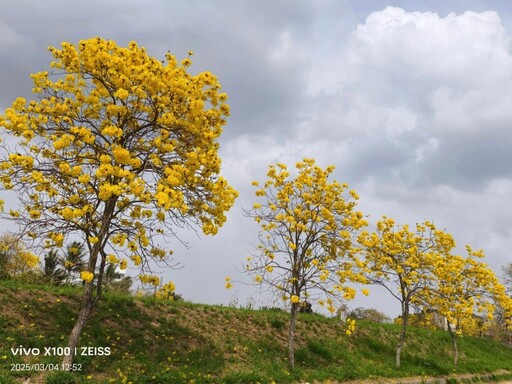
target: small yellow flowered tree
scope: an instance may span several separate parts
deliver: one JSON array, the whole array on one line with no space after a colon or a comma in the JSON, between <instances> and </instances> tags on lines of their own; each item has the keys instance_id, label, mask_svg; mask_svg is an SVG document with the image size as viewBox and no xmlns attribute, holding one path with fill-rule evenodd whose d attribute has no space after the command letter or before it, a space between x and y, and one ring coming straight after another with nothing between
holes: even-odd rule
<instances>
[{"instance_id":1,"label":"small yellow flowered tree","mask_svg":"<svg viewBox=\"0 0 512 384\"><path fill-rule=\"evenodd\" d=\"M392 218L383 217L377 224L377 229L375 233L362 232L358 239L362 256L363 270L369 283L379 285L386 289L401 305L401 330L399 342L396 351L396 366L399 367L401 355L404 345L411 305L421 303L424 297L434 283L434 269L444 257L449 254L455 243L452 236L438 229L431 222L416 225L416 231L411 231L407 225L397 226Z\"/></svg>"},{"instance_id":2,"label":"small yellow flowered tree","mask_svg":"<svg viewBox=\"0 0 512 384\"><path fill-rule=\"evenodd\" d=\"M19 98L0 117L0 124L5 134L20 138L13 150L4 145L0 160L0 181L5 189L18 192L20 210L6 213L2 216L17 221L28 236L45 240L48 247L61 247L66 237L71 234L81 237L89 252L89 263L81 278L86 282L82 307L69 339L70 350L74 351L83 328L102 292L102 280L107 262L117 262L122 270L126 268L129 260L147 276L151 259L165 261L168 252L163 246L166 237L174 237L176 227L197 223L205 234L215 234L226 218L225 213L233 204L237 194L219 174L218 139L229 112L225 94L219 92L220 86L215 76L208 72L191 75L186 69L191 63L188 57L179 64L169 52L164 63L150 56L133 41L126 47L119 47L114 41L94 38L74 44L62 42L62 49L48 48L55 59L51 72L33 74L35 99L30 101ZM65 357L64 363L71 363L71 355Z\"/></svg>"},{"instance_id":3,"label":"small yellow flowered tree","mask_svg":"<svg viewBox=\"0 0 512 384\"><path fill-rule=\"evenodd\" d=\"M458 255L447 255L443 258L438 259L435 266L433 284L424 296L425 307L442 315L445 319L447 329L451 337L454 355L454 365L458 364L459 352L457 342L457 335L462 333L471 334L477 334L478 323L482 322L481 326L490 325L497 305L505 310L505 315L510 315L512 310L510 306L510 298L506 295L505 288L494 273L485 263L479 260L484 258L483 250L475 251L470 246L466 246L468 256L464 258Z\"/></svg>"},{"instance_id":4,"label":"small yellow flowered tree","mask_svg":"<svg viewBox=\"0 0 512 384\"><path fill-rule=\"evenodd\" d=\"M27 248L20 238L20 237L12 233L5 233L0 236L0 278L9 276L14 277L23 275L31 271L35 271L37 268L39 263L39 259L37 255L27 249Z\"/></svg>"},{"instance_id":5,"label":"small yellow flowered tree","mask_svg":"<svg viewBox=\"0 0 512 384\"><path fill-rule=\"evenodd\" d=\"M355 232L367 224L361 212L355 210L358 197L355 191L348 191L348 186L328 179L335 167L319 168L313 159L305 159L295 165L298 173L296 177L291 177L286 165L280 163L269 167L267 181L260 187L258 181L252 184L257 187L256 194L261 200L245 213L258 222L261 227L259 238L260 242L253 256L248 257L246 269L258 284L264 284L290 304L291 312L289 331L289 363L294 369L294 340L296 320L300 307L316 297L332 314L336 311L333 300L340 298L347 300L354 298L355 290L346 284L349 280L358 280L358 276L353 273L351 252L352 240ZM225 286L232 285L228 279Z\"/></svg>"}]
</instances>

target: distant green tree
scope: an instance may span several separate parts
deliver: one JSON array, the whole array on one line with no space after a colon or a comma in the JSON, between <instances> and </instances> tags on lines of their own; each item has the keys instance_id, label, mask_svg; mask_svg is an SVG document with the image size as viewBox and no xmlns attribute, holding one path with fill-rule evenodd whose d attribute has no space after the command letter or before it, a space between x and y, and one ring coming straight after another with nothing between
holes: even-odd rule
<instances>
[{"instance_id":1,"label":"distant green tree","mask_svg":"<svg viewBox=\"0 0 512 384\"><path fill-rule=\"evenodd\" d=\"M387 323L391 321L389 317L384 314L373 308L358 307L348 313L347 316L348 318L356 320L369 320L374 322L383 323Z\"/></svg>"},{"instance_id":2,"label":"distant green tree","mask_svg":"<svg viewBox=\"0 0 512 384\"><path fill-rule=\"evenodd\" d=\"M302 313L313 313L312 304L308 301L304 301L301 305L299 309L299 312Z\"/></svg>"}]
</instances>

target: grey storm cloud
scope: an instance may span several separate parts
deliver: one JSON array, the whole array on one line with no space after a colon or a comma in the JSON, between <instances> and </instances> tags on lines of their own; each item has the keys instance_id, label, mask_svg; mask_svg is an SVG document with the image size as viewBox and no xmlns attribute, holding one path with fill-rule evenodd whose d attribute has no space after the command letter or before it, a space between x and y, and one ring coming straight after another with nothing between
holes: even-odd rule
<instances>
[{"instance_id":1,"label":"grey storm cloud","mask_svg":"<svg viewBox=\"0 0 512 384\"><path fill-rule=\"evenodd\" d=\"M231 2L215 3L194 1L178 2L147 1L142 8L139 1L125 1L74 3L55 0L43 3L6 1L1 6L0 30L8 31L0 39L0 47L13 51L11 55L3 55L0 64L4 70L0 73L2 106L22 93L29 97L31 86L30 73L47 69L52 58L45 48L50 45L58 46L61 41L77 42L81 39L99 36L116 40L121 45L133 40L147 47L150 54L160 58L168 50L179 58L185 57L190 50L194 52L192 72L208 70L215 74L230 97L232 116L223 140L243 134L271 134L280 137L288 137L299 122L301 107L306 100L302 91L306 80L307 68L304 64L305 56L295 44L306 39L315 14L313 4L287 1L277 2Z\"/></svg>"},{"instance_id":2,"label":"grey storm cloud","mask_svg":"<svg viewBox=\"0 0 512 384\"><path fill-rule=\"evenodd\" d=\"M472 190L482 190L491 180L499 178L512 178L512 154L511 150L512 136L512 128L497 134L491 130L463 135L457 134L445 135L439 146L425 162L419 166L425 178L433 184L453 185L458 188Z\"/></svg>"}]
</instances>

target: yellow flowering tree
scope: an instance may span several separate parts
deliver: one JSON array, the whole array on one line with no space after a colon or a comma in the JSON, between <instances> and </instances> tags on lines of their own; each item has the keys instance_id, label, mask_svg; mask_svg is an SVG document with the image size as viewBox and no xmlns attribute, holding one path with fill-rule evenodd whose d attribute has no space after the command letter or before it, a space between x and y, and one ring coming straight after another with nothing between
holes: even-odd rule
<instances>
[{"instance_id":1,"label":"yellow flowering tree","mask_svg":"<svg viewBox=\"0 0 512 384\"><path fill-rule=\"evenodd\" d=\"M396 366L399 367L401 355L404 345L411 306L420 303L426 293L432 287L434 276L434 270L440 259L447 255L455 245L453 238L448 234L438 229L430 222L416 225L416 231L411 231L407 225L398 226L392 218L384 217L377 223L377 230L373 233L363 231L358 238L360 246L362 268L369 283L379 285L386 289L401 304L401 332L396 351Z\"/></svg>"},{"instance_id":2,"label":"yellow flowering tree","mask_svg":"<svg viewBox=\"0 0 512 384\"><path fill-rule=\"evenodd\" d=\"M314 160L307 158L296 164L297 173L296 177L291 176L285 164L270 165L265 183L261 187L258 182L253 182L259 201L246 214L260 224L259 244L253 256L247 257L246 270L258 284L264 284L290 304L291 312L289 331L289 363L294 369L294 339L297 314L301 306L305 306L307 301L318 299L320 305L325 305L332 314L336 312L334 300L341 298L346 300L353 299L356 290L345 284L351 280L358 280L358 276L353 273L351 251L353 234L367 224L362 214L355 209L358 196L355 191L348 190L348 186L328 179L335 168L329 165L325 170L316 165ZM228 279L226 285L231 286Z\"/></svg>"},{"instance_id":3,"label":"yellow flowering tree","mask_svg":"<svg viewBox=\"0 0 512 384\"><path fill-rule=\"evenodd\" d=\"M38 256L28 250L26 246L20 238L19 236L13 233L3 233L0 237L0 278L21 276L29 272L37 270L39 262Z\"/></svg>"},{"instance_id":4,"label":"yellow flowering tree","mask_svg":"<svg viewBox=\"0 0 512 384\"><path fill-rule=\"evenodd\" d=\"M483 250L475 251L470 246L466 246L468 257L448 254L443 258L438 259L435 266L433 284L424 296L425 306L443 316L446 322L446 327L451 337L454 355L454 365L458 364L459 352L457 342L457 335L464 333L477 335L482 331L481 327L489 327L494 317L494 313L497 305L505 310L505 315L511 316L510 298L506 294L505 288L494 273L485 263L479 260L484 258Z\"/></svg>"},{"instance_id":5,"label":"yellow flowering tree","mask_svg":"<svg viewBox=\"0 0 512 384\"><path fill-rule=\"evenodd\" d=\"M81 237L89 254L88 266L81 276L86 283L82 308L69 338L69 347L73 352L83 328L102 292L102 281L108 257L115 254L122 270L130 262L144 273L148 271L150 259L164 261L169 253L163 245L166 237L175 237L176 226L199 225L204 233L213 235L226 220L225 213L233 204L237 194L219 174L221 162L218 156L218 140L230 109L215 76L208 72L192 75L187 72L190 57L178 63L174 56L167 52L164 63L148 55L145 49L132 42L126 47L120 47L114 41L94 38L77 43L62 43L61 49L49 47L54 59L51 71L32 74L35 96L33 100L16 99L0 118L3 134L20 139L11 149L5 143L0 157L0 181L4 189L16 191L19 198L19 210L4 213L3 217L16 221L27 235L45 241L47 247L61 247L66 237L71 234ZM65 356L64 363L71 363L73 356Z\"/></svg>"}]
</instances>

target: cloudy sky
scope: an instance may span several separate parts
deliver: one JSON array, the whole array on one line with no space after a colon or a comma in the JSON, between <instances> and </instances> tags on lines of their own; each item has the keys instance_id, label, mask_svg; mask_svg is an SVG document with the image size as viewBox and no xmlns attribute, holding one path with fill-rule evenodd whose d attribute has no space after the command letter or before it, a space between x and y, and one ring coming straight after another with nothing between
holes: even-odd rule
<instances>
[{"instance_id":1,"label":"cloudy sky","mask_svg":"<svg viewBox=\"0 0 512 384\"><path fill-rule=\"evenodd\" d=\"M496 270L511 261L512 237L512 3L501 1L431 1L227 0L211 1L119 0L59 1L1 0L0 11L0 110L5 108L18 96L30 97L30 73L46 70L51 59L46 46L98 36L112 39L123 45L134 39L152 55L162 59L168 49L179 58L194 50L192 72L208 70L217 75L225 91L229 94L232 115L220 141L224 175L241 194L226 223L215 238L184 234L192 247L188 250L177 247L176 259L184 268L164 274L176 282L178 292L191 301L226 304L236 298L243 306L249 299L260 305L263 299L253 288L237 282L232 290L224 290L224 276L245 282L245 277L237 271L256 242L257 228L241 211L253 204L252 180L264 180L268 164L280 161L291 165L304 157L314 157L321 166L336 165L335 178L350 185L361 195L359 207L374 222L385 214L404 224L429 220L453 234L461 250L465 244L484 249L490 266ZM371 306L395 316L398 312L397 303L373 289L373 295L350 306Z\"/></svg>"}]
</instances>

